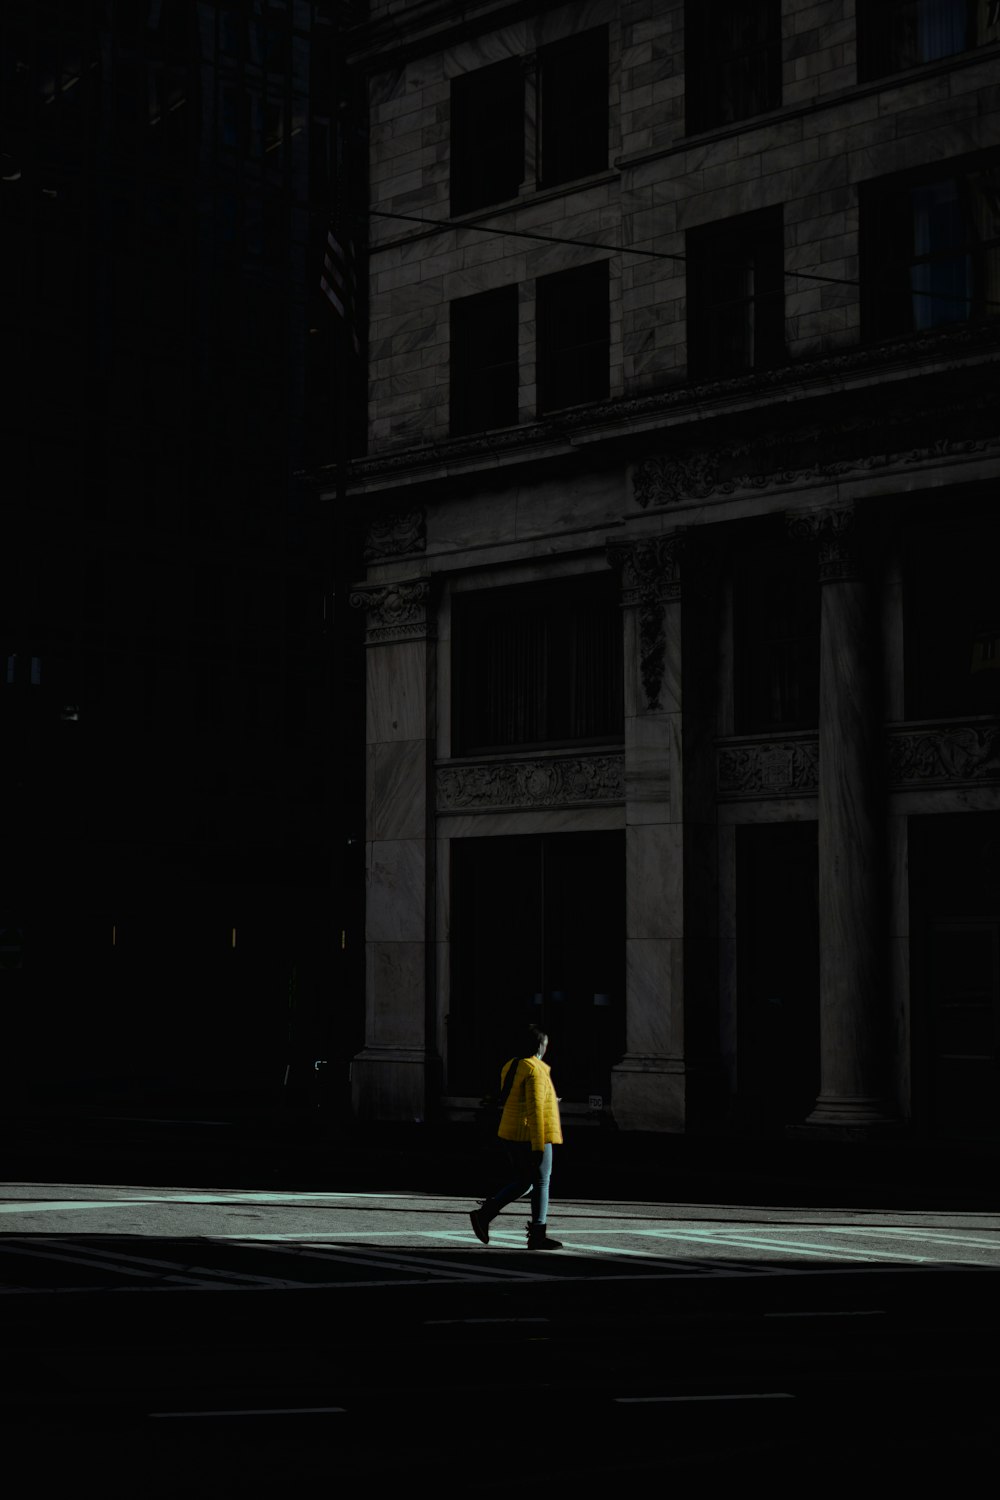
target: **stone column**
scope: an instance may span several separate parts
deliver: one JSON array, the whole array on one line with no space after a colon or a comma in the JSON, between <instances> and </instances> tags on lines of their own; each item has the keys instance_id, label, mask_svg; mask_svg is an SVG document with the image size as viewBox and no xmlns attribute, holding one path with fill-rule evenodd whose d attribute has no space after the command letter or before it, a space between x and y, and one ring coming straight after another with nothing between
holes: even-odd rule
<instances>
[{"instance_id":1,"label":"stone column","mask_svg":"<svg viewBox=\"0 0 1000 1500\"><path fill-rule=\"evenodd\" d=\"M850 505L788 516L790 534L813 539L817 544L820 587L820 656L818 788L821 1091L806 1125L833 1128L835 1134L847 1127L870 1127L890 1119L885 1097L884 1061L887 1001L884 956L885 927L881 731L878 685L882 666L878 648L876 602L864 572L857 514Z\"/></svg>"},{"instance_id":2,"label":"stone column","mask_svg":"<svg viewBox=\"0 0 1000 1500\"><path fill-rule=\"evenodd\" d=\"M359 586L351 593L352 606L368 610L366 688L366 1045L352 1062L352 1103L357 1117L405 1121L425 1119L427 1095L427 1039L430 956L433 952L430 893L433 888L432 841L428 836L431 743L433 735L434 661L429 614L430 582L422 578Z\"/></svg>"},{"instance_id":3,"label":"stone column","mask_svg":"<svg viewBox=\"0 0 1000 1500\"><path fill-rule=\"evenodd\" d=\"M625 754L627 922L626 941L626 1055L612 1072L612 1108L616 1122L624 1129L683 1131L690 1122L691 1081L688 1001L701 989L703 947L708 955L698 923L703 896L693 862L702 842L690 821L684 757L694 749L684 715L681 567L690 561L690 544L680 532L609 546L609 557L621 571L625 620ZM690 777L699 785L696 767Z\"/></svg>"}]
</instances>

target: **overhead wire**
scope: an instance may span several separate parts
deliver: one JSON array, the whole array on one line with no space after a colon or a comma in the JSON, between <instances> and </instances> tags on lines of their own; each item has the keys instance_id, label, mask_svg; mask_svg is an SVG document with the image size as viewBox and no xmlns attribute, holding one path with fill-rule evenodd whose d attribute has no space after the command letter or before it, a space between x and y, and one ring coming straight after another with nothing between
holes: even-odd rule
<instances>
[{"instance_id":1,"label":"overhead wire","mask_svg":"<svg viewBox=\"0 0 1000 1500\"><path fill-rule=\"evenodd\" d=\"M630 246L614 245L573 237L544 234L530 230L521 230L489 224L463 223L381 209L368 208L367 217L398 220L424 225L442 231L472 231L608 252L612 254L634 255L672 261L686 266L688 257L680 253ZM860 288L862 284L859 278L839 277L818 272L784 268L784 275L823 283ZM961 297L911 288L909 295L927 297L940 302L958 302L968 305L974 301L986 307L1000 308L1000 302L994 299ZM1000 244L996 251L1000 255Z\"/></svg>"}]
</instances>

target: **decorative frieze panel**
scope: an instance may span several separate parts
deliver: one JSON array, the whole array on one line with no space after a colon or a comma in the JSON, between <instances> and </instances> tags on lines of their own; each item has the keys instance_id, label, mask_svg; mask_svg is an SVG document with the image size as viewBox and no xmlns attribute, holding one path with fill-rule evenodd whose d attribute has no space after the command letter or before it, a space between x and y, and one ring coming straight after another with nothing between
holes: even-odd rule
<instances>
[{"instance_id":1,"label":"decorative frieze panel","mask_svg":"<svg viewBox=\"0 0 1000 1500\"><path fill-rule=\"evenodd\" d=\"M923 439L930 413L920 414L904 404L831 427L804 427L786 432L755 432L752 440L704 450L695 449L653 456L637 465L632 478L634 500L641 509L654 509L772 489L799 488L882 471L893 471L950 458L972 458L997 451L1000 442L989 422L989 408L981 397L934 408L933 425L938 432L946 426L946 433L927 444Z\"/></svg>"},{"instance_id":2,"label":"decorative frieze panel","mask_svg":"<svg viewBox=\"0 0 1000 1500\"><path fill-rule=\"evenodd\" d=\"M369 524L364 552L366 562L376 562L424 552L426 548L426 513L422 508L405 511L397 511L373 518Z\"/></svg>"},{"instance_id":3,"label":"decorative frieze panel","mask_svg":"<svg viewBox=\"0 0 1000 1500\"><path fill-rule=\"evenodd\" d=\"M438 769L436 780L436 806L440 813L535 809L567 806L622 803L624 799L624 756L618 752L588 755L444 765Z\"/></svg>"},{"instance_id":4,"label":"decorative frieze panel","mask_svg":"<svg viewBox=\"0 0 1000 1500\"><path fill-rule=\"evenodd\" d=\"M366 639L367 644L384 644L390 642L424 637L429 633L428 606L430 595L430 582L424 578L397 583L359 586L350 592L351 607L367 610L368 615Z\"/></svg>"},{"instance_id":5,"label":"decorative frieze panel","mask_svg":"<svg viewBox=\"0 0 1000 1500\"><path fill-rule=\"evenodd\" d=\"M886 733L885 746L888 789L894 791L995 783L1000 787L1000 724L995 722L963 725L950 724L891 730ZM819 767L817 736L721 744L717 752L717 791L721 800L807 796L817 794Z\"/></svg>"},{"instance_id":6,"label":"decorative frieze panel","mask_svg":"<svg viewBox=\"0 0 1000 1500\"><path fill-rule=\"evenodd\" d=\"M889 743L889 781L895 787L919 787L1000 781L1000 725L993 723L984 725L940 726L891 732Z\"/></svg>"},{"instance_id":7,"label":"decorative frieze panel","mask_svg":"<svg viewBox=\"0 0 1000 1500\"><path fill-rule=\"evenodd\" d=\"M763 798L806 795L815 795L818 790L818 737L789 740L772 740L726 746L719 750L717 760L717 787L720 798Z\"/></svg>"}]
</instances>

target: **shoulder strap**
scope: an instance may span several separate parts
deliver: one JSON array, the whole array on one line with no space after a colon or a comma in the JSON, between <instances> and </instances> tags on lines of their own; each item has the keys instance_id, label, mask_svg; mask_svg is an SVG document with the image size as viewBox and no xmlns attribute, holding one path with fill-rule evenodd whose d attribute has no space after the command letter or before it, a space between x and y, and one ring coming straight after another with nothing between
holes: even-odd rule
<instances>
[{"instance_id":1,"label":"shoulder strap","mask_svg":"<svg viewBox=\"0 0 1000 1500\"><path fill-rule=\"evenodd\" d=\"M504 1106L511 1090L515 1075L517 1070L519 1059L515 1057L511 1062L509 1067L500 1092L498 1102L500 1107Z\"/></svg>"}]
</instances>

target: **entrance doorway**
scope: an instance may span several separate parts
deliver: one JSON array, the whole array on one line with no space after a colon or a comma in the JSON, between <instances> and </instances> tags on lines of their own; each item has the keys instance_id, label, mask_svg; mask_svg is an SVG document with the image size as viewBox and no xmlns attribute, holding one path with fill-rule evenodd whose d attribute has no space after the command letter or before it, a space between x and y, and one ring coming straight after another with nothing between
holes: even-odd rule
<instances>
[{"instance_id":1,"label":"entrance doorway","mask_svg":"<svg viewBox=\"0 0 1000 1500\"><path fill-rule=\"evenodd\" d=\"M915 1123L932 1135L1000 1140L996 1102L1000 1088L1000 813L919 816L909 819L909 858L911 905L911 959L913 1022L913 1110Z\"/></svg>"},{"instance_id":2,"label":"entrance doorway","mask_svg":"<svg viewBox=\"0 0 1000 1500\"><path fill-rule=\"evenodd\" d=\"M551 1037L548 1057L559 1094L565 1101L586 1104L595 1096L608 1103L611 1067L624 1052L625 869L623 832L605 832L462 839L452 843L451 993L446 1060L447 1091L452 1095L479 1096L496 1087L499 1068L521 1042L527 1024L539 1024Z\"/></svg>"},{"instance_id":3,"label":"entrance doorway","mask_svg":"<svg viewBox=\"0 0 1000 1500\"><path fill-rule=\"evenodd\" d=\"M819 1016L818 864L817 826L815 822L748 825L737 829L737 1077L738 1113L743 1126L768 1130L803 1121L815 1102L820 1087Z\"/></svg>"}]
</instances>

